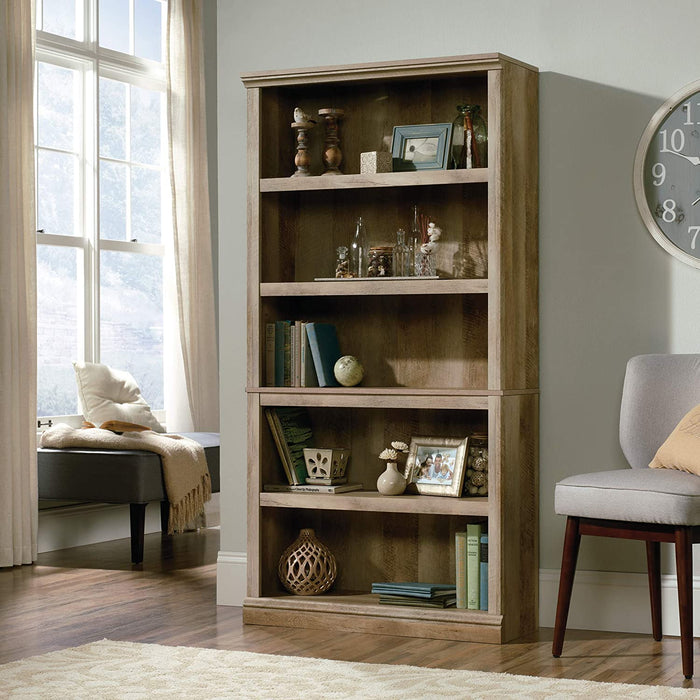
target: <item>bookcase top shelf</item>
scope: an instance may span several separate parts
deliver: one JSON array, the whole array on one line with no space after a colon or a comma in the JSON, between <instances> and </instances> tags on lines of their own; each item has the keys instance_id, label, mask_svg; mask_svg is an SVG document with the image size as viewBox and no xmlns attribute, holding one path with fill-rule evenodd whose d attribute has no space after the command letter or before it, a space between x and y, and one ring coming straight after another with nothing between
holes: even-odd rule
<instances>
[{"instance_id":1,"label":"bookcase top shelf","mask_svg":"<svg viewBox=\"0 0 700 700\"><path fill-rule=\"evenodd\" d=\"M302 493L260 493L260 506L265 507L324 510L339 510L417 514L448 515L482 517L488 517L488 497L452 498L448 497L417 495L385 496L375 491L355 491L340 494ZM379 461L377 473L381 471Z\"/></svg>"},{"instance_id":2,"label":"bookcase top shelf","mask_svg":"<svg viewBox=\"0 0 700 700\"><path fill-rule=\"evenodd\" d=\"M352 189L441 185L481 183L488 183L490 174L490 168L473 168L460 170L434 170L364 174L347 174L331 176L285 177L261 178L259 182L260 191L264 193L269 192Z\"/></svg>"},{"instance_id":3,"label":"bookcase top shelf","mask_svg":"<svg viewBox=\"0 0 700 700\"><path fill-rule=\"evenodd\" d=\"M457 294L488 294L488 279L426 279L362 278L364 279L312 282L278 282L260 284L260 295L264 297L329 296L375 295L386 296L392 295Z\"/></svg>"}]
</instances>

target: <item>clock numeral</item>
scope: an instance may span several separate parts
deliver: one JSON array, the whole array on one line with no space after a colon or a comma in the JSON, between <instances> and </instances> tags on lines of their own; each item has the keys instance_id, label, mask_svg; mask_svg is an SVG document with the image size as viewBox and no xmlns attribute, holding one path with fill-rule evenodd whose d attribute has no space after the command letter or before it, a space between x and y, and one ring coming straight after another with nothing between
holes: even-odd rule
<instances>
[{"instance_id":1,"label":"clock numeral","mask_svg":"<svg viewBox=\"0 0 700 700\"><path fill-rule=\"evenodd\" d=\"M663 201L663 209L662 218L665 223L670 223L676 220L676 204L675 200L669 198Z\"/></svg>"},{"instance_id":2,"label":"clock numeral","mask_svg":"<svg viewBox=\"0 0 700 700\"><path fill-rule=\"evenodd\" d=\"M652 184L658 187L663 184L666 178L666 168L662 163L658 162L653 165L651 172L654 179Z\"/></svg>"},{"instance_id":3,"label":"clock numeral","mask_svg":"<svg viewBox=\"0 0 700 700\"><path fill-rule=\"evenodd\" d=\"M696 244L697 239L700 232L700 226L688 226L688 235L691 236L692 234L691 244L690 246L691 250L695 250Z\"/></svg>"},{"instance_id":4,"label":"clock numeral","mask_svg":"<svg viewBox=\"0 0 700 700\"><path fill-rule=\"evenodd\" d=\"M662 142L661 152L668 152L672 150L676 152L679 152L683 150L685 145L685 137L684 132L678 128L672 131L670 141L671 148L668 147L668 137L667 130L665 129L659 131Z\"/></svg>"},{"instance_id":5,"label":"clock numeral","mask_svg":"<svg viewBox=\"0 0 700 700\"><path fill-rule=\"evenodd\" d=\"M686 119L684 124L690 126L700 122L696 122L692 120L691 114L692 108L692 103L689 101L683 104L684 109L686 112ZM700 102L694 103L698 106L700 106Z\"/></svg>"}]
</instances>

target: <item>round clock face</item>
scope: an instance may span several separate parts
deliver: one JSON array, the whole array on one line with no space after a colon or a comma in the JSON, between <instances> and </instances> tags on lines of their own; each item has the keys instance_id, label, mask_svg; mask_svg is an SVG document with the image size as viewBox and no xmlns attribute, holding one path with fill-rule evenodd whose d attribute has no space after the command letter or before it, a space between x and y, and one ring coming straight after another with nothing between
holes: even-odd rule
<instances>
[{"instance_id":1,"label":"round clock face","mask_svg":"<svg viewBox=\"0 0 700 700\"><path fill-rule=\"evenodd\" d=\"M635 194L640 212L647 227L658 243L670 253L686 263L700 268L700 81L696 81L670 98L655 114L642 136L635 161Z\"/></svg>"}]
</instances>

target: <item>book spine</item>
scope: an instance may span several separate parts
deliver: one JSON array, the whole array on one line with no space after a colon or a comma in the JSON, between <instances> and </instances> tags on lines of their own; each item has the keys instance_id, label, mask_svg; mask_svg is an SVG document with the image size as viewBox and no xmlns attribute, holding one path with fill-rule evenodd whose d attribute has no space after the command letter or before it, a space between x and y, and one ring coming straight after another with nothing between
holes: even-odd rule
<instances>
[{"instance_id":1,"label":"book spine","mask_svg":"<svg viewBox=\"0 0 700 700\"><path fill-rule=\"evenodd\" d=\"M293 371L293 386L297 387L301 387L301 353L302 349L301 336L302 321L296 321L293 327L293 356L294 360Z\"/></svg>"},{"instance_id":2,"label":"book spine","mask_svg":"<svg viewBox=\"0 0 700 700\"><path fill-rule=\"evenodd\" d=\"M479 554L481 530L481 525L477 523L473 524L471 523L467 525L467 608L473 610L478 610L480 601L479 588Z\"/></svg>"},{"instance_id":3,"label":"book spine","mask_svg":"<svg viewBox=\"0 0 700 700\"><path fill-rule=\"evenodd\" d=\"M488 610L488 534L482 534L480 540L480 554L479 559L480 581L480 602L479 609L486 611Z\"/></svg>"},{"instance_id":4,"label":"book spine","mask_svg":"<svg viewBox=\"0 0 700 700\"><path fill-rule=\"evenodd\" d=\"M455 551L456 573L456 607L460 609L467 609L467 531L459 531L455 533Z\"/></svg>"},{"instance_id":5,"label":"book spine","mask_svg":"<svg viewBox=\"0 0 700 700\"><path fill-rule=\"evenodd\" d=\"M283 445L283 437L279 430L276 418L275 410L271 408L267 408L264 412L269 424L272 435L279 454L283 469L286 477L290 485L294 483L294 481L291 468L288 462Z\"/></svg>"},{"instance_id":6,"label":"book spine","mask_svg":"<svg viewBox=\"0 0 700 700\"><path fill-rule=\"evenodd\" d=\"M284 368L283 382L283 386L288 387L292 386L292 334L292 326L291 322L287 321L284 326L283 364Z\"/></svg>"},{"instance_id":7,"label":"book spine","mask_svg":"<svg viewBox=\"0 0 700 700\"><path fill-rule=\"evenodd\" d=\"M307 362L306 353L306 322L300 322L300 386L303 388L307 386L306 381L306 360Z\"/></svg>"},{"instance_id":8,"label":"book spine","mask_svg":"<svg viewBox=\"0 0 700 700\"><path fill-rule=\"evenodd\" d=\"M265 386L275 386L275 323L267 323L265 330Z\"/></svg>"},{"instance_id":9,"label":"book spine","mask_svg":"<svg viewBox=\"0 0 700 700\"><path fill-rule=\"evenodd\" d=\"M275 386L281 387L284 386L284 342L286 321L275 321L275 359L274 363L275 369Z\"/></svg>"}]
</instances>

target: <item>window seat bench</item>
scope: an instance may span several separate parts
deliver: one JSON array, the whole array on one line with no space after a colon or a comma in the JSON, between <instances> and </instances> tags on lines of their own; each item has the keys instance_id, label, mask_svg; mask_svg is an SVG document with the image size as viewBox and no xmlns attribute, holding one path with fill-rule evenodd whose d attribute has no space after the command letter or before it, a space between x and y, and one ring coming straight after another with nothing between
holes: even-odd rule
<instances>
[{"instance_id":1,"label":"window seat bench","mask_svg":"<svg viewBox=\"0 0 700 700\"><path fill-rule=\"evenodd\" d=\"M169 513L169 506L164 487L160 456L153 452L137 450L115 450L78 448L62 449L38 448L38 494L40 499L96 502L103 503L130 504L131 547L132 563L143 562L145 514L147 504L152 501L161 501L161 528L166 533ZM220 487L219 460L219 433L197 432L180 434L198 441L204 448L211 479L212 492L219 492Z\"/></svg>"}]
</instances>

